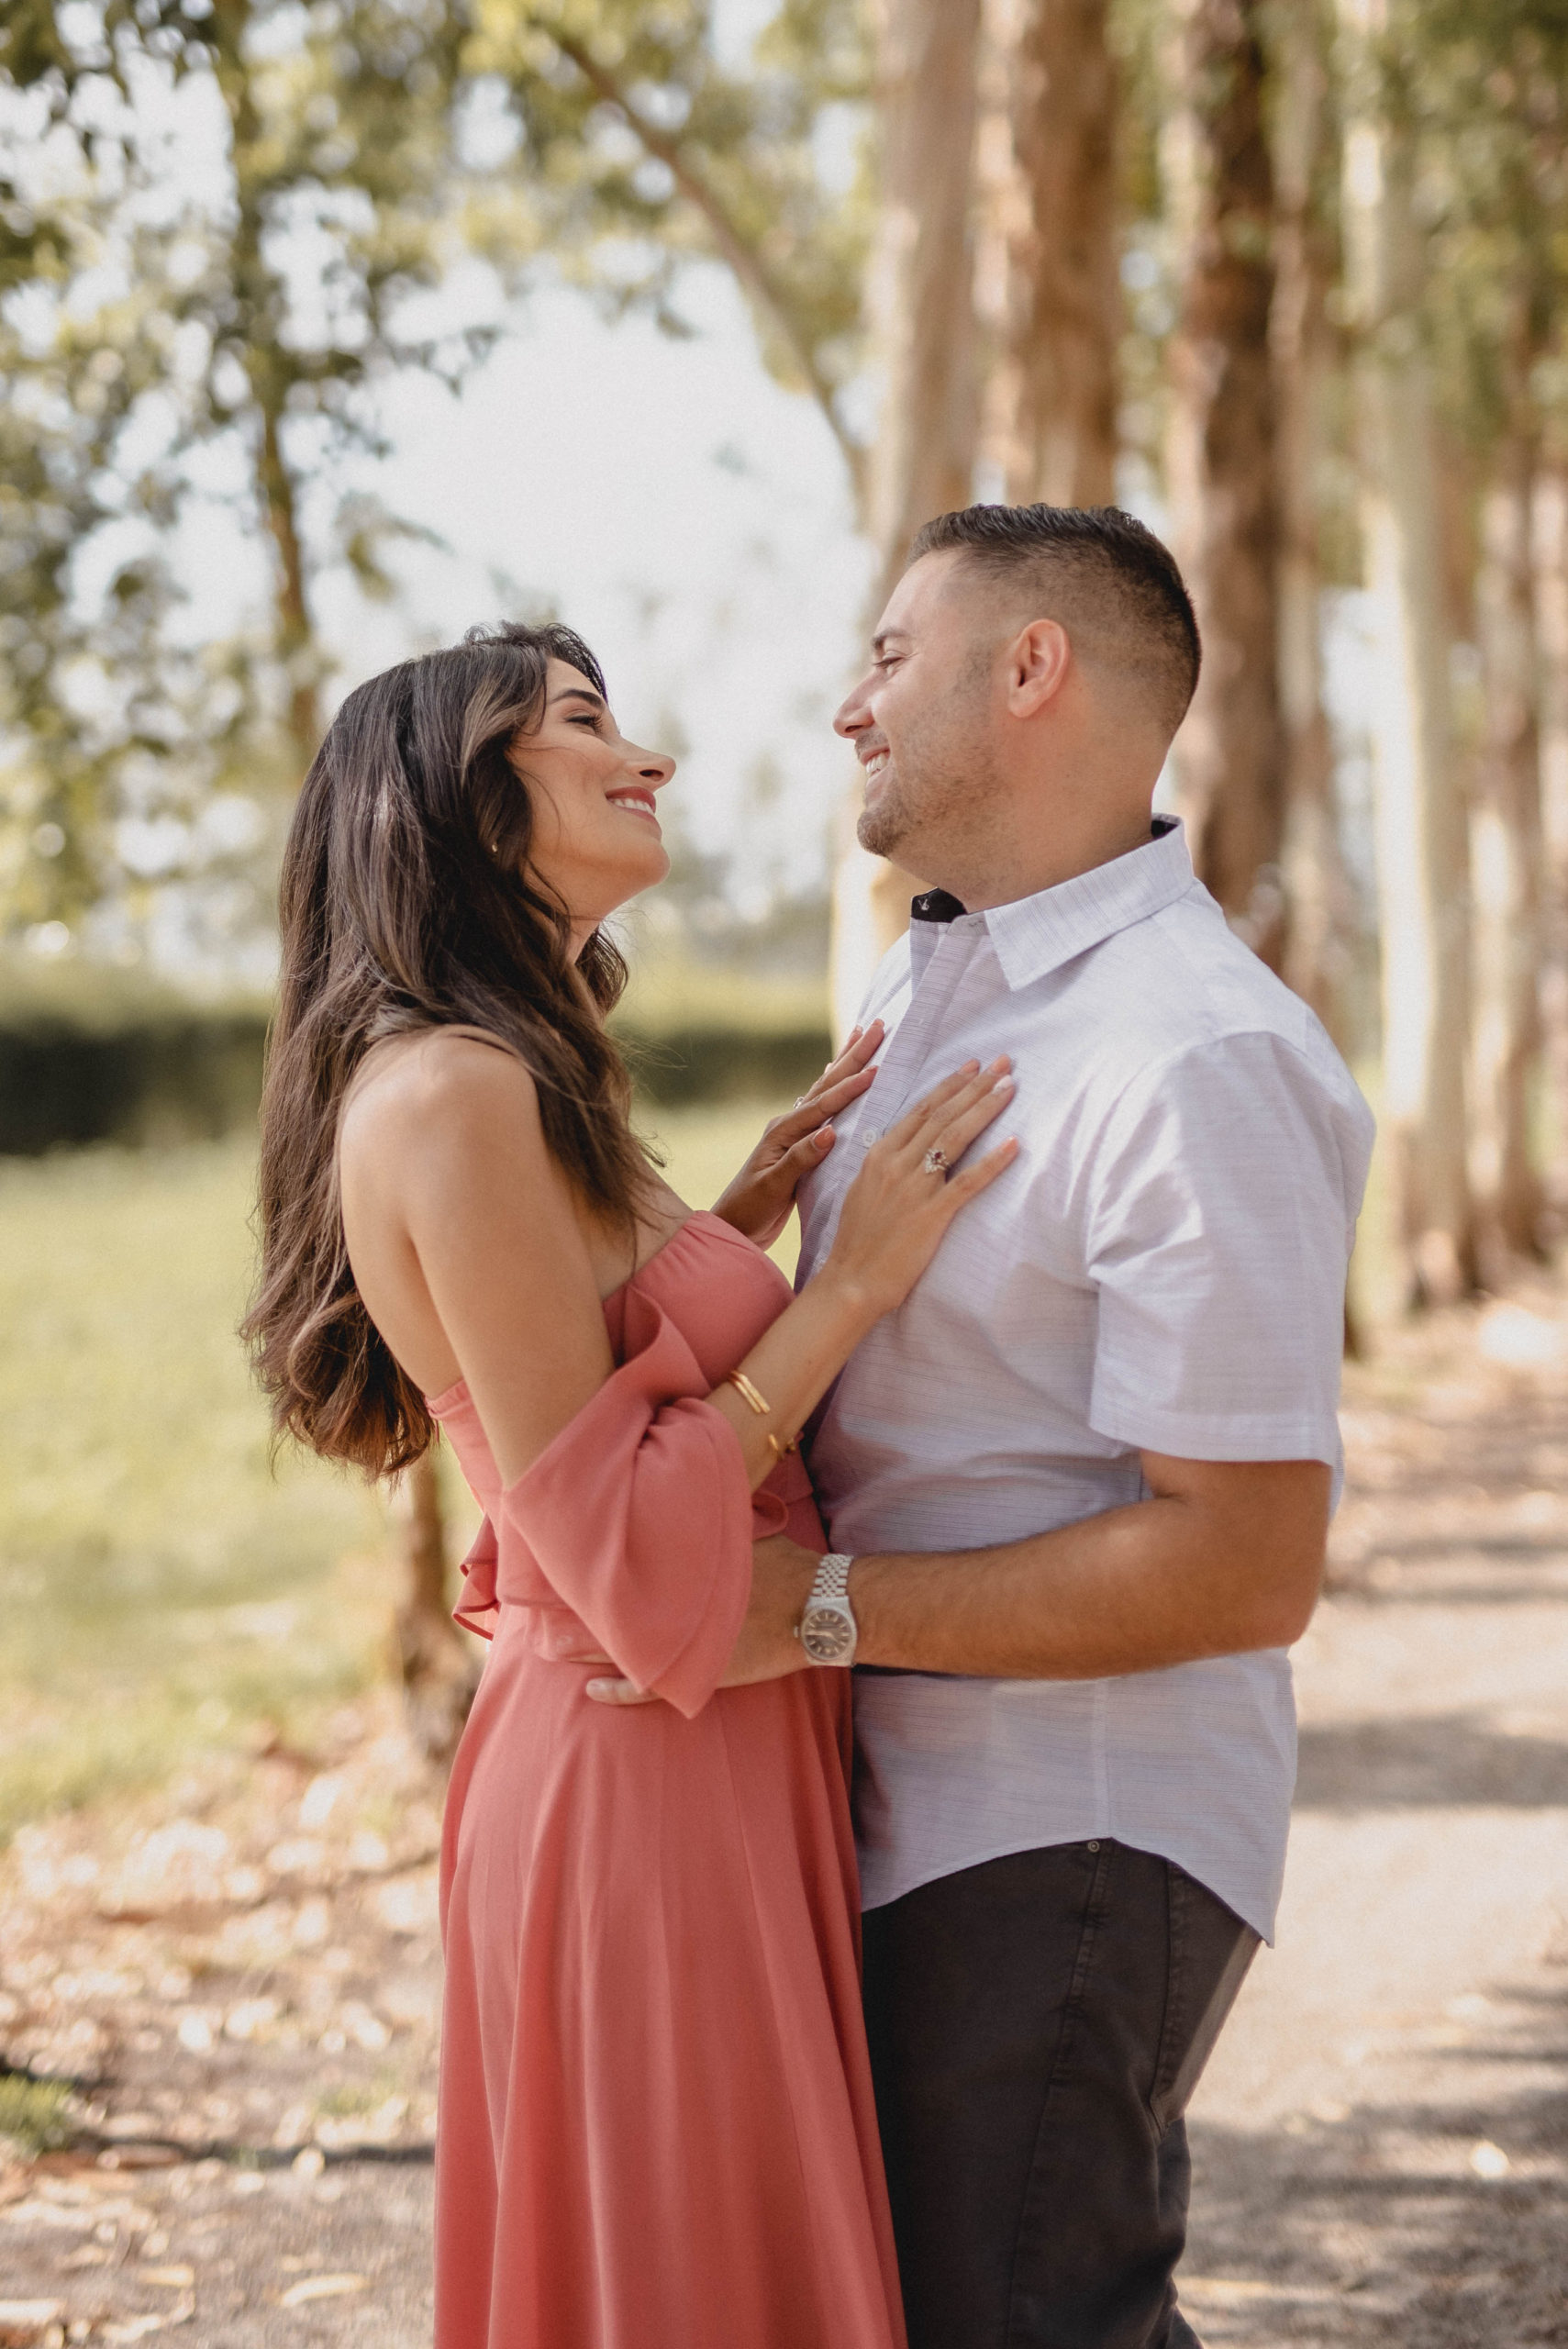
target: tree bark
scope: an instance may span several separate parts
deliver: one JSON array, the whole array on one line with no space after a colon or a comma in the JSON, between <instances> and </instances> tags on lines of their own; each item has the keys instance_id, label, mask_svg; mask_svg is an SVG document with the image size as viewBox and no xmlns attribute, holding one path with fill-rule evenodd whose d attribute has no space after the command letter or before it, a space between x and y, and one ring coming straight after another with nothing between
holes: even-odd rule
<instances>
[{"instance_id":1,"label":"tree bark","mask_svg":"<svg viewBox=\"0 0 1568 2349\"><path fill-rule=\"evenodd\" d=\"M1323 589L1318 498L1324 440L1323 408L1331 347L1325 306L1333 263L1318 207L1318 188L1325 163L1328 80L1325 33L1318 0L1301 0L1279 17L1274 53L1275 285L1271 324L1275 395L1275 443L1280 537L1278 576L1279 688L1284 767L1284 825L1281 861L1285 923L1281 973L1341 1045L1345 1042L1340 990L1347 960L1351 895L1340 847L1332 742L1325 702L1321 616Z\"/></svg>"},{"instance_id":2,"label":"tree bark","mask_svg":"<svg viewBox=\"0 0 1568 2349\"><path fill-rule=\"evenodd\" d=\"M1509 1256L1540 1257L1542 1191L1534 1163L1529 1125L1542 1038L1538 985L1542 946L1542 838L1531 529L1535 441L1529 384L1530 354L1521 331L1508 354L1508 416L1482 502L1477 602L1485 726L1472 833L1474 974L1472 1176L1483 1263L1491 1280L1504 1275Z\"/></svg>"},{"instance_id":3,"label":"tree bark","mask_svg":"<svg viewBox=\"0 0 1568 2349\"><path fill-rule=\"evenodd\" d=\"M876 90L881 132L880 217L866 285L873 362L884 384L877 434L867 469L866 523L880 561L872 597L874 618L903 568L911 540L923 522L970 502L978 437L972 203L980 0L878 0ZM830 991L836 1028L842 1033L884 954L907 927L909 902L924 884L900 867L867 854L852 836L861 796L858 785L849 793L835 873Z\"/></svg>"},{"instance_id":4,"label":"tree bark","mask_svg":"<svg viewBox=\"0 0 1568 2349\"><path fill-rule=\"evenodd\" d=\"M273 646L286 680L288 729L302 778L320 741L319 665L308 602L305 556L298 528L296 485L281 447L281 404L267 395L273 386L260 385L261 440L256 471L258 494L275 558Z\"/></svg>"},{"instance_id":5,"label":"tree bark","mask_svg":"<svg viewBox=\"0 0 1568 2349\"><path fill-rule=\"evenodd\" d=\"M1539 672L1539 742L1543 840L1542 969L1541 1003L1546 1062L1552 1106L1552 1193L1559 1208L1568 1195L1568 463L1556 454L1543 460L1538 471L1533 501L1532 548Z\"/></svg>"},{"instance_id":6,"label":"tree bark","mask_svg":"<svg viewBox=\"0 0 1568 2349\"><path fill-rule=\"evenodd\" d=\"M1091 507L1114 501L1121 305L1117 236L1117 82L1107 38L1107 0L985 0L985 104L981 136L981 176L987 202L978 284L995 352L985 395L982 444L1011 502Z\"/></svg>"},{"instance_id":7,"label":"tree bark","mask_svg":"<svg viewBox=\"0 0 1568 2349\"><path fill-rule=\"evenodd\" d=\"M392 1486L392 1509L398 1540L404 1594L395 1620L396 1647L405 1691L405 1717L411 1740L427 1759L443 1767L450 1764L480 1677L476 1660L451 1621L448 1556L435 1445Z\"/></svg>"},{"instance_id":8,"label":"tree bark","mask_svg":"<svg viewBox=\"0 0 1568 2349\"><path fill-rule=\"evenodd\" d=\"M1279 532L1270 319L1274 290L1273 169L1264 124L1261 0L1178 0L1173 50L1174 109L1165 135L1166 173L1184 274L1171 360L1173 404L1168 465L1176 540L1206 647L1201 682L1175 748L1180 796L1197 870L1241 936L1275 968L1283 952L1284 751L1277 673Z\"/></svg>"},{"instance_id":9,"label":"tree bark","mask_svg":"<svg viewBox=\"0 0 1568 2349\"><path fill-rule=\"evenodd\" d=\"M1413 209L1408 132L1385 102L1375 57L1386 26L1386 0L1338 0L1345 49L1347 104L1343 182L1347 292L1357 331L1355 368L1364 573L1382 662L1372 723L1382 962L1384 1115L1409 1302L1415 1306L1454 1299L1475 1286L1475 1252L1466 1155L1465 1057L1469 1004L1466 816L1452 750L1430 382L1418 319L1423 257Z\"/></svg>"},{"instance_id":10,"label":"tree bark","mask_svg":"<svg viewBox=\"0 0 1568 2349\"><path fill-rule=\"evenodd\" d=\"M925 521L970 500L977 437L977 397L973 290L972 181L975 119L979 0L878 0L876 89L881 131L880 216L866 289L873 362L884 381L882 409L868 475L868 521L881 561L877 595L879 609L903 565L912 536Z\"/></svg>"}]
</instances>

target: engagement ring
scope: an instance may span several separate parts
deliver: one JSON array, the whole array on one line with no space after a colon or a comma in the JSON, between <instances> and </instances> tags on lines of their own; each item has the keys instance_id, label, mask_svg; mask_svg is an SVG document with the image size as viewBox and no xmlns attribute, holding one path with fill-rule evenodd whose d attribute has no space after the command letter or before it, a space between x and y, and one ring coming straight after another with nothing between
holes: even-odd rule
<instances>
[{"instance_id":1,"label":"engagement ring","mask_svg":"<svg viewBox=\"0 0 1568 2349\"><path fill-rule=\"evenodd\" d=\"M924 1171L945 1177L949 1171L949 1161L940 1145L933 1145L925 1154L922 1163Z\"/></svg>"}]
</instances>

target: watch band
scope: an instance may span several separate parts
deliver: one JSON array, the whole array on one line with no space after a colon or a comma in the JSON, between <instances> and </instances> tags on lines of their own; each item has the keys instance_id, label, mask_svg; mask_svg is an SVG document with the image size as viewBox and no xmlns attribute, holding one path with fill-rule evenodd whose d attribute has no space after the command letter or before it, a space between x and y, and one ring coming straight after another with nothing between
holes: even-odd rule
<instances>
[{"instance_id":1,"label":"watch band","mask_svg":"<svg viewBox=\"0 0 1568 2349\"><path fill-rule=\"evenodd\" d=\"M844 1553L828 1553L822 1556L807 1601L807 1607L824 1602L847 1603L849 1574L853 1561L851 1556Z\"/></svg>"}]
</instances>

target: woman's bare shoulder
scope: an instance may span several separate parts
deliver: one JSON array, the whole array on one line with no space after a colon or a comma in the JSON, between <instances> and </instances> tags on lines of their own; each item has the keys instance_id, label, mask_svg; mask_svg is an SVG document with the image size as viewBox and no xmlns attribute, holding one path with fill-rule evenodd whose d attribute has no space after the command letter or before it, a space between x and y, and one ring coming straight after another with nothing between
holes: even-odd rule
<instances>
[{"instance_id":1,"label":"woman's bare shoulder","mask_svg":"<svg viewBox=\"0 0 1568 2349\"><path fill-rule=\"evenodd\" d=\"M430 1027L374 1044L352 1077L344 1103L340 1130L346 1141L351 1130L368 1139L397 1132L430 1131L432 1120L465 1119L474 1114L530 1115L537 1123L537 1091L532 1075L517 1054L483 1031L454 1027Z\"/></svg>"},{"instance_id":2,"label":"woman's bare shoulder","mask_svg":"<svg viewBox=\"0 0 1568 2349\"><path fill-rule=\"evenodd\" d=\"M429 1167L446 1161L477 1172L494 1149L517 1171L525 1171L532 1156L547 1157L533 1077L517 1053L476 1030L435 1027L376 1044L357 1073L344 1102L339 1135L339 1164L346 1181L373 1167Z\"/></svg>"}]
</instances>

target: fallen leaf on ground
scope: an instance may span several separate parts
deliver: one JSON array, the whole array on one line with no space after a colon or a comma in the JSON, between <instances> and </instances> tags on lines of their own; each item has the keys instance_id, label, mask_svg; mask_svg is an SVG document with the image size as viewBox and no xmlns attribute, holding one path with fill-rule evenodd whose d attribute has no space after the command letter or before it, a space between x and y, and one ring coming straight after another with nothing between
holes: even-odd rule
<instances>
[{"instance_id":1,"label":"fallen leaf on ground","mask_svg":"<svg viewBox=\"0 0 1568 2349\"><path fill-rule=\"evenodd\" d=\"M366 2288L368 2278L357 2274L344 2273L304 2277L279 2294L279 2304L285 2308L295 2308L317 2300L347 2294Z\"/></svg>"}]
</instances>

